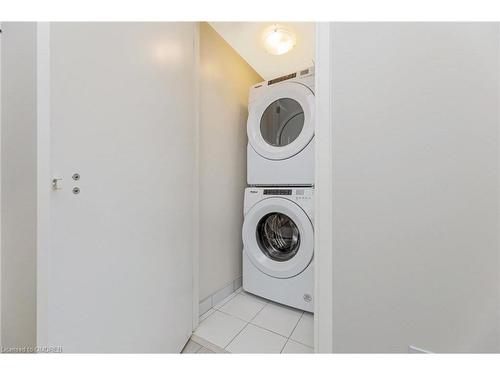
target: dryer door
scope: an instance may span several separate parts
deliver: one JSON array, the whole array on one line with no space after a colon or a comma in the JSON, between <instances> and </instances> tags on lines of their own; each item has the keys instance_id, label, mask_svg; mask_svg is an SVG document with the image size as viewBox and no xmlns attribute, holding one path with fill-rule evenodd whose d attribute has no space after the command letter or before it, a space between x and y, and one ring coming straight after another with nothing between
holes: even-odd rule
<instances>
[{"instance_id":1,"label":"dryer door","mask_svg":"<svg viewBox=\"0 0 500 375\"><path fill-rule=\"evenodd\" d=\"M312 223L305 212L296 204L287 199L274 197L265 199L256 204L245 216L243 231L244 250L253 264L260 270L270 276L278 278L290 278L302 272L309 264L313 257L314 236Z\"/></svg>"},{"instance_id":2,"label":"dryer door","mask_svg":"<svg viewBox=\"0 0 500 375\"><path fill-rule=\"evenodd\" d=\"M249 115L247 127L247 131L250 144L258 154L267 159L280 160L290 158L304 149L314 136L314 95L312 91L302 84L291 82L285 82L269 88L268 92L253 103L249 109Z\"/></svg>"}]
</instances>

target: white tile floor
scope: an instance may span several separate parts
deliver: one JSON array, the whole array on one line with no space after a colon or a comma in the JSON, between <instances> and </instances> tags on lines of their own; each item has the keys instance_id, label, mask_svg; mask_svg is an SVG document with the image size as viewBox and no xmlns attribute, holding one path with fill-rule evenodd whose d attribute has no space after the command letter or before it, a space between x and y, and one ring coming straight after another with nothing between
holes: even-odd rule
<instances>
[{"instance_id":1,"label":"white tile floor","mask_svg":"<svg viewBox=\"0 0 500 375\"><path fill-rule=\"evenodd\" d=\"M217 352L211 349L215 349L213 348L209 348L201 344L190 339L183 349L181 353L184 354L214 354Z\"/></svg>"},{"instance_id":2,"label":"white tile floor","mask_svg":"<svg viewBox=\"0 0 500 375\"><path fill-rule=\"evenodd\" d=\"M200 325L194 333L194 339L200 338L214 345L224 351L232 353L313 353L313 315L305 312L278 304L239 290L200 317ZM191 350L187 344L186 349Z\"/></svg>"}]
</instances>

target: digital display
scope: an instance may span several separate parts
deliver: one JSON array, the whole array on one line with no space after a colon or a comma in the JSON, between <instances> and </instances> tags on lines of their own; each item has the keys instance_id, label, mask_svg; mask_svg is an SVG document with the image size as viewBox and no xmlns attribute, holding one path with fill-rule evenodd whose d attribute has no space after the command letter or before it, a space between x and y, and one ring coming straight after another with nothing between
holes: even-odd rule
<instances>
[{"instance_id":1,"label":"digital display","mask_svg":"<svg viewBox=\"0 0 500 375\"><path fill-rule=\"evenodd\" d=\"M286 80L291 79L296 77L296 73L291 73L293 74L286 75L272 80L268 81L268 86L273 84L281 82Z\"/></svg>"},{"instance_id":2,"label":"digital display","mask_svg":"<svg viewBox=\"0 0 500 375\"><path fill-rule=\"evenodd\" d=\"M292 190L290 189L264 189L264 195L292 195Z\"/></svg>"}]
</instances>

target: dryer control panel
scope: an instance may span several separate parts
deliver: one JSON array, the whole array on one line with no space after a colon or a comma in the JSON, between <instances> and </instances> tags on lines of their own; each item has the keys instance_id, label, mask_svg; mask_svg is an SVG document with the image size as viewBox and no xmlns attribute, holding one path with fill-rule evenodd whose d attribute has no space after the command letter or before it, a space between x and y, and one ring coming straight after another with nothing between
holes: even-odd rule
<instances>
[{"instance_id":1,"label":"dryer control panel","mask_svg":"<svg viewBox=\"0 0 500 375\"><path fill-rule=\"evenodd\" d=\"M270 89L274 88L273 87L285 82L292 82L299 83L306 86L312 91L314 91L315 81L314 83L315 67L313 66L302 70L284 75L276 78L258 83L250 87L249 96L249 105L261 95L262 95Z\"/></svg>"}]
</instances>

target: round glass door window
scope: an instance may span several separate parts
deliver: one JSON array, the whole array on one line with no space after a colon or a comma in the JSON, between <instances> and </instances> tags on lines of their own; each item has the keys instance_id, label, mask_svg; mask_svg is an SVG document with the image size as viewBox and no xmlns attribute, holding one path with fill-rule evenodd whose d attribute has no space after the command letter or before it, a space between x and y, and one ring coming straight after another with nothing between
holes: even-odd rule
<instances>
[{"instance_id":1,"label":"round glass door window","mask_svg":"<svg viewBox=\"0 0 500 375\"><path fill-rule=\"evenodd\" d=\"M282 98L275 101L268 106L261 117L260 126L261 135L268 144L277 147L285 146L293 142L300 134L304 125L304 112L300 104L296 101L290 98Z\"/></svg>"},{"instance_id":2,"label":"round glass door window","mask_svg":"<svg viewBox=\"0 0 500 375\"><path fill-rule=\"evenodd\" d=\"M287 261L294 257L297 253L300 245L300 234L297 225L286 215L282 213L273 212L262 217L258 224L256 229L257 241L262 252L269 258L276 261Z\"/></svg>"}]
</instances>

